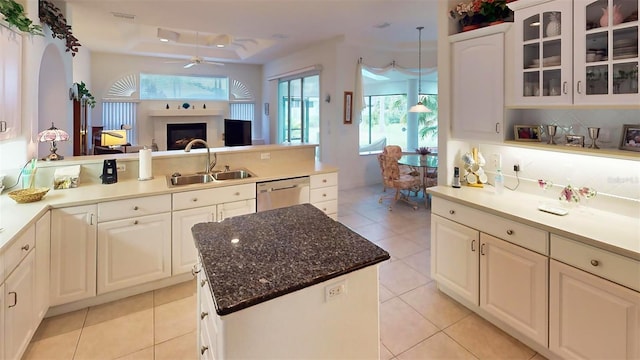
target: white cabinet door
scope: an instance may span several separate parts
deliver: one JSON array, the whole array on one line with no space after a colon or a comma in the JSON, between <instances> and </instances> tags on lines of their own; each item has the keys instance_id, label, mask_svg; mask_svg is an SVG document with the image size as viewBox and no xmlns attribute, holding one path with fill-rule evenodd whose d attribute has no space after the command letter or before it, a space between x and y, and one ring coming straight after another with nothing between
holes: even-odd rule
<instances>
[{"instance_id":1,"label":"white cabinet door","mask_svg":"<svg viewBox=\"0 0 640 360\"><path fill-rule=\"evenodd\" d=\"M37 325L34 312L34 266L35 252L31 251L22 262L7 279L5 283L5 327L3 332L5 339L5 349L4 360L20 359L36 329Z\"/></svg>"},{"instance_id":2,"label":"white cabinet door","mask_svg":"<svg viewBox=\"0 0 640 360\"><path fill-rule=\"evenodd\" d=\"M452 44L452 135L456 138L479 140L503 141L504 97L504 33L498 33L480 37L459 41Z\"/></svg>"},{"instance_id":3,"label":"white cabinet door","mask_svg":"<svg viewBox=\"0 0 640 360\"><path fill-rule=\"evenodd\" d=\"M550 349L555 353L567 359L640 359L640 293L631 290L551 259L550 268Z\"/></svg>"},{"instance_id":4,"label":"white cabinet door","mask_svg":"<svg viewBox=\"0 0 640 360\"><path fill-rule=\"evenodd\" d=\"M548 344L547 270L548 266L548 258L544 256L489 235L480 233L480 306L546 348Z\"/></svg>"},{"instance_id":5,"label":"white cabinet door","mask_svg":"<svg viewBox=\"0 0 640 360\"><path fill-rule=\"evenodd\" d=\"M515 86L514 101L515 105L530 105L573 104L573 54L572 3L568 1L553 1L516 11L514 24L515 28Z\"/></svg>"},{"instance_id":6,"label":"white cabinet door","mask_svg":"<svg viewBox=\"0 0 640 360\"><path fill-rule=\"evenodd\" d=\"M52 306L96 296L96 250L97 238L96 205L88 205L51 210L51 282L50 305Z\"/></svg>"},{"instance_id":7,"label":"white cabinet door","mask_svg":"<svg viewBox=\"0 0 640 360\"><path fill-rule=\"evenodd\" d=\"M5 287L3 282L0 286L0 331L3 333L0 336L0 358L5 359L5 345L4 347L5 339L4 341L5 335L10 329L5 328L5 310L6 306L4 296L5 298Z\"/></svg>"},{"instance_id":8,"label":"white cabinet door","mask_svg":"<svg viewBox=\"0 0 640 360\"><path fill-rule=\"evenodd\" d=\"M576 91L574 100L576 104L584 104L588 105L601 104L608 105L617 104L637 106L640 102L640 93L638 83L638 68L640 60L638 49L639 41L639 24L637 17L639 6L639 0L620 1L616 0L574 0L574 78ZM608 15L603 20L603 9L609 9Z\"/></svg>"},{"instance_id":9,"label":"white cabinet door","mask_svg":"<svg viewBox=\"0 0 640 360\"><path fill-rule=\"evenodd\" d=\"M21 135L21 93L22 71L22 35L5 27L0 25L0 59L0 140L10 139Z\"/></svg>"},{"instance_id":10,"label":"white cabinet door","mask_svg":"<svg viewBox=\"0 0 640 360\"><path fill-rule=\"evenodd\" d=\"M50 238L51 214L48 212L36 222L36 242L35 287L35 311L38 321L43 319L49 307L49 292L50 284L49 280L50 274Z\"/></svg>"},{"instance_id":11,"label":"white cabinet door","mask_svg":"<svg viewBox=\"0 0 640 360\"><path fill-rule=\"evenodd\" d=\"M186 210L174 211L172 215L172 240L172 271L173 275L190 272L197 259L197 252L192 235L191 228L198 223L215 221L216 215L216 205Z\"/></svg>"},{"instance_id":12,"label":"white cabinet door","mask_svg":"<svg viewBox=\"0 0 640 360\"><path fill-rule=\"evenodd\" d=\"M98 225L97 293L100 294L137 285L171 276L171 213L163 213L128 219L105 222Z\"/></svg>"},{"instance_id":13,"label":"white cabinet door","mask_svg":"<svg viewBox=\"0 0 640 360\"><path fill-rule=\"evenodd\" d=\"M432 278L456 293L461 297L476 305L478 304L479 286L479 257L478 253L479 245L479 232L475 230L436 215L432 215L431 230L431 250L432 254L431 267Z\"/></svg>"},{"instance_id":14,"label":"white cabinet door","mask_svg":"<svg viewBox=\"0 0 640 360\"><path fill-rule=\"evenodd\" d=\"M256 199L249 199L240 201L226 203L217 205L217 214L216 221L221 221L227 218L242 215L254 213L256 212Z\"/></svg>"},{"instance_id":15,"label":"white cabinet door","mask_svg":"<svg viewBox=\"0 0 640 360\"><path fill-rule=\"evenodd\" d=\"M172 226L173 239L172 246L172 269L173 275L189 272L197 260L197 251L192 234L191 229L195 224L204 222L219 221L235 216L248 214L256 212L256 204L255 199L248 199L239 201L185 210L175 211L173 213Z\"/></svg>"}]
</instances>

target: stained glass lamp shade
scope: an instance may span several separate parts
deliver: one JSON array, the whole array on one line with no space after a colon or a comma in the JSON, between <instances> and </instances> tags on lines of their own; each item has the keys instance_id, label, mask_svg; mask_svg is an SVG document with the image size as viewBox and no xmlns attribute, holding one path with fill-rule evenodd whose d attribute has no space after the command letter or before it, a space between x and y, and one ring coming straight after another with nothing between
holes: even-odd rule
<instances>
[{"instance_id":1,"label":"stained glass lamp shade","mask_svg":"<svg viewBox=\"0 0 640 360\"><path fill-rule=\"evenodd\" d=\"M61 160L65 157L59 155L55 152L57 151L56 142L61 141L69 141L69 134L63 130L56 128L52 122L52 127L43 131L38 134L37 138L39 142L51 142L50 154L41 160L50 161Z\"/></svg>"}]
</instances>

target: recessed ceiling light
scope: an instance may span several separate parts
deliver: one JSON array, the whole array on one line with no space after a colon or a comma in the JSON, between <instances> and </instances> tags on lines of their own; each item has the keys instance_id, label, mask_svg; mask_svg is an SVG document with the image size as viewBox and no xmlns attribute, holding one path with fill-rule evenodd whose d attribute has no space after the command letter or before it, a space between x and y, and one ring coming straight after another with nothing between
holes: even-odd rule
<instances>
[{"instance_id":1,"label":"recessed ceiling light","mask_svg":"<svg viewBox=\"0 0 640 360\"><path fill-rule=\"evenodd\" d=\"M384 23L381 23L374 25L375 28L382 29L389 27L391 24L387 22L382 22Z\"/></svg>"},{"instance_id":2,"label":"recessed ceiling light","mask_svg":"<svg viewBox=\"0 0 640 360\"><path fill-rule=\"evenodd\" d=\"M165 38L160 38L159 40L162 42L168 42L169 40Z\"/></svg>"},{"instance_id":3,"label":"recessed ceiling light","mask_svg":"<svg viewBox=\"0 0 640 360\"><path fill-rule=\"evenodd\" d=\"M122 13L116 12L111 12L114 17L115 17L121 18L129 20L133 20L135 19L135 15L131 14Z\"/></svg>"},{"instance_id":4,"label":"recessed ceiling light","mask_svg":"<svg viewBox=\"0 0 640 360\"><path fill-rule=\"evenodd\" d=\"M217 44L216 47L220 48L224 48L226 46L223 44Z\"/></svg>"}]
</instances>

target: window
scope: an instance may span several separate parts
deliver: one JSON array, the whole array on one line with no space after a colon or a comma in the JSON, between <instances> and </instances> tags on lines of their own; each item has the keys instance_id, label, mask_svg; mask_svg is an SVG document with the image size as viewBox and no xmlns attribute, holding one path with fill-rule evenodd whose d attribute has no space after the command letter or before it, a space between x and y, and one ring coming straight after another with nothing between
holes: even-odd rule
<instances>
[{"instance_id":1,"label":"window","mask_svg":"<svg viewBox=\"0 0 640 360\"><path fill-rule=\"evenodd\" d=\"M230 118L240 120L248 120L253 121L254 119L255 103L230 103Z\"/></svg>"},{"instance_id":2,"label":"window","mask_svg":"<svg viewBox=\"0 0 640 360\"><path fill-rule=\"evenodd\" d=\"M298 143L319 143L319 110L320 106L319 93L319 75L314 75L287 80L280 80L278 88L279 103L278 140L281 143L285 142Z\"/></svg>"},{"instance_id":3,"label":"window","mask_svg":"<svg viewBox=\"0 0 640 360\"><path fill-rule=\"evenodd\" d=\"M373 151L381 151L384 146L389 144L400 145L404 151L412 151L407 148L408 136L418 136L418 147L437 147L437 95L429 94L421 94L419 99L432 111L428 113L418 113L418 134L412 135L407 133L407 122L408 110L406 94L397 94L393 95L373 95L364 97L365 106L362 112L362 120L360 124L360 153L367 153Z\"/></svg>"},{"instance_id":4,"label":"window","mask_svg":"<svg viewBox=\"0 0 640 360\"><path fill-rule=\"evenodd\" d=\"M229 80L227 77L201 76L186 76L172 75L148 74L140 73L140 100L216 100L229 101Z\"/></svg>"},{"instance_id":5,"label":"window","mask_svg":"<svg viewBox=\"0 0 640 360\"><path fill-rule=\"evenodd\" d=\"M104 130L114 130L121 129L125 126L130 126L131 129L127 131L127 138L128 142L134 144L138 143L137 138L136 115L137 103L133 102L117 102L105 101L102 105L102 121Z\"/></svg>"}]
</instances>

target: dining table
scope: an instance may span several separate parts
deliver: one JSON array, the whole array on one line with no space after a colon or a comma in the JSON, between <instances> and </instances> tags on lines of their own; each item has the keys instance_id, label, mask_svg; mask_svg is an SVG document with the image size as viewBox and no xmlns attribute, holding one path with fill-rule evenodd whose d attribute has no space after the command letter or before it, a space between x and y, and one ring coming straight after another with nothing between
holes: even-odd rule
<instances>
[{"instance_id":1,"label":"dining table","mask_svg":"<svg viewBox=\"0 0 640 360\"><path fill-rule=\"evenodd\" d=\"M429 178L428 179L429 174L437 173L438 161L438 153L431 153L424 155L416 153L414 154L403 154L401 158L398 160L398 164L406 165L410 167L418 169L421 175L421 185L420 185L425 201L425 207L428 207L428 203L429 197L426 191Z\"/></svg>"}]
</instances>

